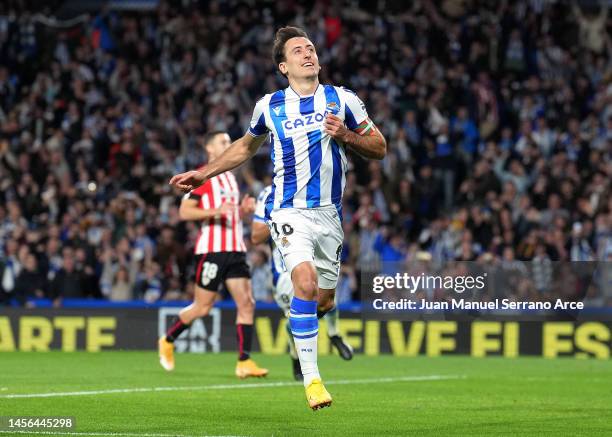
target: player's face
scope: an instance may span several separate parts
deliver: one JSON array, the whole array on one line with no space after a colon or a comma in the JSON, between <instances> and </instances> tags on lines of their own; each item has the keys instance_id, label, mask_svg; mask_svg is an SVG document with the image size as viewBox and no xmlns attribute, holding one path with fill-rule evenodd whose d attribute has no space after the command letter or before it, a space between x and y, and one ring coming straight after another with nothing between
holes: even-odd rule
<instances>
[{"instance_id":1,"label":"player's face","mask_svg":"<svg viewBox=\"0 0 612 437\"><path fill-rule=\"evenodd\" d=\"M229 147L231 143L231 139L227 133L217 134L206 146L206 151L208 155L210 161L216 159Z\"/></svg>"},{"instance_id":2,"label":"player's face","mask_svg":"<svg viewBox=\"0 0 612 437\"><path fill-rule=\"evenodd\" d=\"M314 45L309 39L302 37L295 37L288 40L285 44L285 61L279 64L279 68L283 74L285 74L294 79L316 77L320 71L320 67L317 54Z\"/></svg>"}]
</instances>

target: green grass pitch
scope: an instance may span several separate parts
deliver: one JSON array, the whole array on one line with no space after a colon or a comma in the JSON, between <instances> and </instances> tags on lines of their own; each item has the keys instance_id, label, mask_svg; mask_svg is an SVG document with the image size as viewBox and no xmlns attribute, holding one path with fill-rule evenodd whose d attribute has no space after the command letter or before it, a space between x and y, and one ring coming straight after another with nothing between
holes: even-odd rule
<instances>
[{"instance_id":1,"label":"green grass pitch","mask_svg":"<svg viewBox=\"0 0 612 437\"><path fill-rule=\"evenodd\" d=\"M307 408L302 386L292 382L288 356L255 356L256 360L271 371L267 379L239 381L233 376L234 354L182 354L177 356L177 368L169 374L158 365L156 353L147 352L51 353L0 353L0 415L63 415L76 417L77 426L72 435L104 435L191 436L214 435L264 436L447 435L612 435L612 366L609 361L565 359L520 358L516 359L455 357L413 358L356 356L350 363L333 356L320 358L320 369L335 401L331 408L313 412ZM17 394L38 394L56 392L102 391L135 388L148 390L49 397L8 397ZM171 388L151 392L156 387Z\"/></svg>"}]
</instances>

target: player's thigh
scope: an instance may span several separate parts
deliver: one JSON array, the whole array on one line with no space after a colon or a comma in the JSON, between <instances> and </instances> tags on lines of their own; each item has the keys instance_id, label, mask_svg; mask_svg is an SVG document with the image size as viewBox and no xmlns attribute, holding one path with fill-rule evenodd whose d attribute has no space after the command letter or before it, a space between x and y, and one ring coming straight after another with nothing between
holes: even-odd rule
<instances>
[{"instance_id":1,"label":"player's thigh","mask_svg":"<svg viewBox=\"0 0 612 437\"><path fill-rule=\"evenodd\" d=\"M194 287L194 302L196 307L201 308L209 308L213 306L217 298L217 292L212 290L203 288L196 283Z\"/></svg>"},{"instance_id":2,"label":"player's thigh","mask_svg":"<svg viewBox=\"0 0 612 437\"><path fill-rule=\"evenodd\" d=\"M296 267L305 262L314 262L314 250L316 243L316 233L312 221L298 209L287 208L272 211L270 223L271 236L282 256L287 270L291 275Z\"/></svg>"},{"instance_id":3,"label":"player's thigh","mask_svg":"<svg viewBox=\"0 0 612 437\"><path fill-rule=\"evenodd\" d=\"M288 316L290 308L291 301L294 294L293 289L293 285L291 280L291 276L288 272L284 272L279 275L276 285L274 289L274 298L278 305L286 316Z\"/></svg>"},{"instance_id":4,"label":"player's thigh","mask_svg":"<svg viewBox=\"0 0 612 437\"><path fill-rule=\"evenodd\" d=\"M338 214L335 210L321 211L320 220L322 224L322 230L318 237L314 253L314 262L317 272L319 289L330 290L335 290L339 276L340 266L340 260L343 244L344 234ZM334 294L331 294L332 299Z\"/></svg>"},{"instance_id":5,"label":"player's thigh","mask_svg":"<svg viewBox=\"0 0 612 437\"><path fill-rule=\"evenodd\" d=\"M209 253L196 256L196 267L195 284L199 288L213 292L217 292L224 278L225 258L223 253Z\"/></svg>"},{"instance_id":6,"label":"player's thigh","mask_svg":"<svg viewBox=\"0 0 612 437\"><path fill-rule=\"evenodd\" d=\"M224 271L226 287L238 306L250 306L254 305L254 300L252 291L250 270L246 260L246 254L243 252L230 252L228 256L226 267Z\"/></svg>"}]
</instances>

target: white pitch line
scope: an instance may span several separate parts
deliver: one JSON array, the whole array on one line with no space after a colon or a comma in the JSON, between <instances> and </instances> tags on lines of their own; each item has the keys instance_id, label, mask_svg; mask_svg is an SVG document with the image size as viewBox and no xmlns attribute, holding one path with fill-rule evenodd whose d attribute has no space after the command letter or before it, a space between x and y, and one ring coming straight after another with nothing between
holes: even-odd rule
<instances>
[{"instance_id":1,"label":"white pitch line","mask_svg":"<svg viewBox=\"0 0 612 437\"><path fill-rule=\"evenodd\" d=\"M263 388L294 386L303 385L299 382L272 382L268 383L225 384L184 387L161 387L139 388L112 389L102 390L39 393L25 394L16 394L0 395L0 399L33 398L65 397L128 393L139 393L158 392L181 391L220 390L240 389ZM398 382L411 382L461 379L466 377L463 375L426 375L422 376L386 377L380 378L332 380L326 382L331 386L335 385L381 383Z\"/></svg>"},{"instance_id":2,"label":"white pitch line","mask_svg":"<svg viewBox=\"0 0 612 437\"><path fill-rule=\"evenodd\" d=\"M71 432L49 431L31 431L22 430L12 431L0 430L0 434L26 434L30 435L34 434L39 435L56 435L79 436L100 436L123 437L135 436L140 437L238 437L236 436L210 436L200 435L168 434L146 433L114 433L92 432Z\"/></svg>"}]
</instances>

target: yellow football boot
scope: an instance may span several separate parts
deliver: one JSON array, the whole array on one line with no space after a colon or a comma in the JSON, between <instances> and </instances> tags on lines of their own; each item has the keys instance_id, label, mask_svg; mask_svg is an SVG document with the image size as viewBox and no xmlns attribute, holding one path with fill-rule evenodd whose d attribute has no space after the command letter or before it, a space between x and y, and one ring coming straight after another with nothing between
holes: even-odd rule
<instances>
[{"instance_id":1,"label":"yellow football boot","mask_svg":"<svg viewBox=\"0 0 612 437\"><path fill-rule=\"evenodd\" d=\"M158 342L158 346L160 361L161 366L168 371L173 371L175 363L174 360L174 344L167 341L165 336L162 336Z\"/></svg>"},{"instance_id":2,"label":"yellow football boot","mask_svg":"<svg viewBox=\"0 0 612 437\"><path fill-rule=\"evenodd\" d=\"M268 373L268 369L258 367L258 365L251 359L246 359L248 360L238 361L236 366L235 373L238 378L242 379L250 377L265 377Z\"/></svg>"},{"instance_id":3,"label":"yellow football boot","mask_svg":"<svg viewBox=\"0 0 612 437\"><path fill-rule=\"evenodd\" d=\"M327 407L331 406L332 401L332 397L325 388L321 380L317 378L312 380L310 384L305 388L307 398L309 405L312 410L316 410Z\"/></svg>"}]
</instances>

